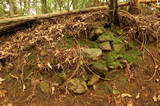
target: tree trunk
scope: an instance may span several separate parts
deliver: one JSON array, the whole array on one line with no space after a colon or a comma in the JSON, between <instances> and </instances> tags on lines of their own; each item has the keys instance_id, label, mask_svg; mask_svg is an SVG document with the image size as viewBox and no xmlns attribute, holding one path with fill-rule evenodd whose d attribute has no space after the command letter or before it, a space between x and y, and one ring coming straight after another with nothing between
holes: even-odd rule
<instances>
[{"instance_id":1,"label":"tree trunk","mask_svg":"<svg viewBox=\"0 0 160 106\"><path fill-rule=\"evenodd\" d=\"M139 4L140 1L138 0L130 0L130 6L128 11L132 14L139 14L140 13Z\"/></svg>"},{"instance_id":2,"label":"tree trunk","mask_svg":"<svg viewBox=\"0 0 160 106\"><path fill-rule=\"evenodd\" d=\"M77 0L72 0L73 9L76 9L77 7Z\"/></svg>"},{"instance_id":3,"label":"tree trunk","mask_svg":"<svg viewBox=\"0 0 160 106\"><path fill-rule=\"evenodd\" d=\"M41 9L42 13L48 13L48 11L47 0L41 0L41 6L42 4Z\"/></svg>"},{"instance_id":4,"label":"tree trunk","mask_svg":"<svg viewBox=\"0 0 160 106\"><path fill-rule=\"evenodd\" d=\"M24 6L23 10L23 14L26 14L27 4L27 0L23 0Z\"/></svg>"},{"instance_id":5,"label":"tree trunk","mask_svg":"<svg viewBox=\"0 0 160 106\"><path fill-rule=\"evenodd\" d=\"M110 0L109 9L109 13L111 21L110 24L113 24L119 26L119 22L118 9L118 0Z\"/></svg>"},{"instance_id":6,"label":"tree trunk","mask_svg":"<svg viewBox=\"0 0 160 106\"><path fill-rule=\"evenodd\" d=\"M22 5L22 0L19 0L20 8L21 10L23 6Z\"/></svg>"},{"instance_id":7,"label":"tree trunk","mask_svg":"<svg viewBox=\"0 0 160 106\"><path fill-rule=\"evenodd\" d=\"M16 0L7 0L8 3L10 7L10 15L12 16L17 14L17 13Z\"/></svg>"},{"instance_id":8,"label":"tree trunk","mask_svg":"<svg viewBox=\"0 0 160 106\"><path fill-rule=\"evenodd\" d=\"M30 15L30 12L31 0L28 0L27 5L27 11L26 9L28 15L29 13Z\"/></svg>"},{"instance_id":9,"label":"tree trunk","mask_svg":"<svg viewBox=\"0 0 160 106\"><path fill-rule=\"evenodd\" d=\"M68 10L69 12L70 8L70 0L67 1L67 6L64 6L66 10Z\"/></svg>"},{"instance_id":10,"label":"tree trunk","mask_svg":"<svg viewBox=\"0 0 160 106\"><path fill-rule=\"evenodd\" d=\"M1 3L0 10L0 17L3 16L1 17L8 15L10 14L8 13L10 12L6 11L7 6L6 2L2 1L0 3Z\"/></svg>"}]
</instances>

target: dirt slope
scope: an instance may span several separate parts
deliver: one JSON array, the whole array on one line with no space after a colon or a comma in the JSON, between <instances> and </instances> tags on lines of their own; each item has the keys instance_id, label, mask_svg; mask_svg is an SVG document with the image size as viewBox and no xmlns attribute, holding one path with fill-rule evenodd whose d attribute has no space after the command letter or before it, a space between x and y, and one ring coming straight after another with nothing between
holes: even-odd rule
<instances>
[{"instance_id":1,"label":"dirt slope","mask_svg":"<svg viewBox=\"0 0 160 106\"><path fill-rule=\"evenodd\" d=\"M36 21L28 28L16 32L9 36L1 36L0 44L0 105L5 106L51 106L96 106L100 105L105 106L151 106L160 106L160 83L159 79L160 63L160 45L157 39L159 38L159 32L154 35L149 33L155 33L156 28L160 25L154 23L158 22L156 16L154 21L144 20L149 18L144 18L144 16L133 16L123 12L121 19L122 28L117 28L119 29L123 29L123 34L117 31L116 27L108 28L104 28L105 31L116 32L116 39L122 36L124 37L123 43L127 45L136 41L137 45L132 47L141 51L141 61L136 61L134 64L126 62L122 72L120 71L114 75L119 76L109 80L105 80L102 75L97 74L101 77L95 85L99 88L95 89L87 85L88 89L85 93L78 95L69 91L66 82L69 79L80 77L86 74L86 70L82 66L91 62L81 55L81 47L78 41L84 40L88 39L94 29L107 23L108 21L108 17L102 10L97 11L73 15L56 17L51 19L43 19ZM83 44L83 48L89 48L97 45L91 41L92 43ZM92 75L93 73L87 71L87 75ZM159 25L156 27L151 27L154 25ZM152 26L146 23L152 23ZM144 28L140 26L144 24ZM70 42L72 38L74 42Z\"/></svg>"}]
</instances>

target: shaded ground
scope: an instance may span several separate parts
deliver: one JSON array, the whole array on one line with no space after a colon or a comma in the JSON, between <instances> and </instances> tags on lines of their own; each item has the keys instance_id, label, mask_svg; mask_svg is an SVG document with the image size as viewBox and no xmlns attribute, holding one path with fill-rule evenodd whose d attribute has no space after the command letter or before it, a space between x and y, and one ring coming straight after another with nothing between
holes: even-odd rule
<instances>
[{"instance_id":1,"label":"shaded ground","mask_svg":"<svg viewBox=\"0 0 160 106\"><path fill-rule=\"evenodd\" d=\"M105 106L153 106L160 106L160 79L159 75L160 65L159 67L160 49L159 42L152 43L144 42L134 46L128 45L132 42L136 42L131 39L138 36L130 37L127 31L121 32L121 29L117 28L105 28L105 31L114 32L116 39L124 36L123 42L128 50L128 46L132 48L141 51L141 54L135 58L139 61L127 61L122 68L116 68L116 71L105 79L104 75L97 73L96 74L102 77L93 85L91 86L86 85L88 88L86 92L82 94L75 94L69 91L66 82L73 78L80 78L85 74L89 75L89 79L86 81L90 80L93 73L88 70L85 66L90 66L90 60L85 58L81 54L81 48L97 48L97 41L88 41L88 39L95 27L103 26L107 19L107 16L101 11L94 12L72 16L65 16L51 19L41 20L38 21L31 27L22 31L17 32L11 36L2 36L0 42L0 90L0 105L5 106L20 106L24 105L29 106L96 106L100 105ZM125 49L126 55L128 53ZM86 41L84 42L80 42L78 41ZM140 37L140 39L144 37Z\"/></svg>"}]
</instances>

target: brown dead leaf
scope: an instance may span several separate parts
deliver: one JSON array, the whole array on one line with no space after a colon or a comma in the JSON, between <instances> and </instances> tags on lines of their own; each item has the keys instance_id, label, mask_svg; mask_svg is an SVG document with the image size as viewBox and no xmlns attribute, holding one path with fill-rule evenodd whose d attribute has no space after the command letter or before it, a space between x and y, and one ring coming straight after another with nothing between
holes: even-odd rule
<instances>
[{"instance_id":1,"label":"brown dead leaf","mask_svg":"<svg viewBox=\"0 0 160 106\"><path fill-rule=\"evenodd\" d=\"M160 101L160 93L157 97L157 100Z\"/></svg>"},{"instance_id":2,"label":"brown dead leaf","mask_svg":"<svg viewBox=\"0 0 160 106\"><path fill-rule=\"evenodd\" d=\"M127 97L131 97L133 96L127 93L123 93L122 95L121 93L121 97L124 97L122 98Z\"/></svg>"},{"instance_id":3,"label":"brown dead leaf","mask_svg":"<svg viewBox=\"0 0 160 106\"><path fill-rule=\"evenodd\" d=\"M157 97L155 96L153 96L153 101L156 102L157 102Z\"/></svg>"},{"instance_id":4,"label":"brown dead leaf","mask_svg":"<svg viewBox=\"0 0 160 106\"><path fill-rule=\"evenodd\" d=\"M0 77L0 84L2 84L2 82L6 79L4 79Z\"/></svg>"},{"instance_id":5,"label":"brown dead leaf","mask_svg":"<svg viewBox=\"0 0 160 106\"><path fill-rule=\"evenodd\" d=\"M7 90L0 90L0 98L5 97L7 92Z\"/></svg>"}]
</instances>

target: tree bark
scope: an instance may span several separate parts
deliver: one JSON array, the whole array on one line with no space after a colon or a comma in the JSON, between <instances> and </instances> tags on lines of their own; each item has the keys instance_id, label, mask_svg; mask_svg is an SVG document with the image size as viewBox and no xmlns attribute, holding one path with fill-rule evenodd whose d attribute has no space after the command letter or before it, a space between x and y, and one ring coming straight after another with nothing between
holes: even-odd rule
<instances>
[{"instance_id":1,"label":"tree bark","mask_svg":"<svg viewBox=\"0 0 160 106\"><path fill-rule=\"evenodd\" d=\"M23 10L23 14L25 14L27 9L27 0L23 0L24 6Z\"/></svg>"},{"instance_id":2,"label":"tree bark","mask_svg":"<svg viewBox=\"0 0 160 106\"><path fill-rule=\"evenodd\" d=\"M109 9L109 13L111 21L110 24L113 24L119 26L119 22L118 9L118 0L110 0Z\"/></svg>"},{"instance_id":3,"label":"tree bark","mask_svg":"<svg viewBox=\"0 0 160 106\"><path fill-rule=\"evenodd\" d=\"M130 0L130 6L128 11L132 14L139 14L140 13L139 4L140 1L138 0Z\"/></svg>"},{"instance_id":4,"label":"tree bark","mask_svg":"<svg viewBox=\"0 0 160 106\"><path fill-rule=\"evenodd\" d=\"M76 9L77 7L77 0L72 0L73 9Z\"/></svg>"},{"instance_id":5,"label":"tree bark","mask_svg":"<svg viewBox=\"0 0 160 106\"><path fill-rule=\"evenodd\" d=\"M41 0L41 6L42 4L41 9L42 13L48 13L48 11L47 0Z\"/></svg>"},{"instance_id":6,"label":"tree bark","mask_svg":"<svg viewBox=\"0 0 160 106\"><path fill-rule=\"evenodd\" d=\"M17 13L16 0L7 0L8 3L10 7L10 15L12 16L17 14Z\"/></svg>"}]
</instances>

